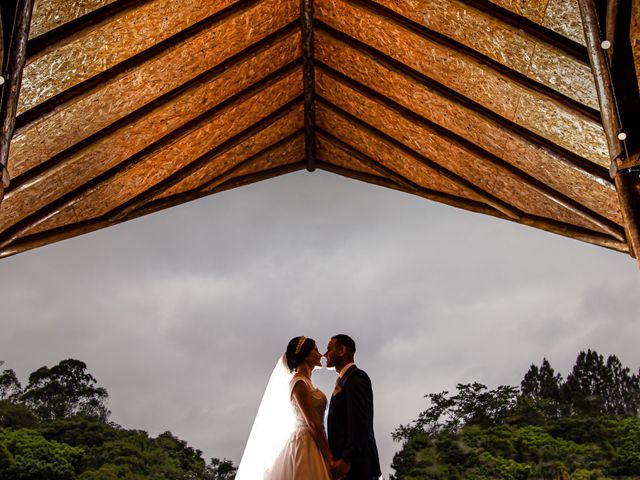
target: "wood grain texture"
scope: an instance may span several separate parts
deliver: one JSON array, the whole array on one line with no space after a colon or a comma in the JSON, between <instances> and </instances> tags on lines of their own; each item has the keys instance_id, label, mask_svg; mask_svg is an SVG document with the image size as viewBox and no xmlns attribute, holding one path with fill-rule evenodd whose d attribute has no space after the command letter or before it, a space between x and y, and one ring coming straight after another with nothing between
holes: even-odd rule
<instances>
[{"instance_id":1,"label":"wood grain texture","mask_svg":"<svg viewBox=\"0 0 640 480\"><path fill-rule=\"evenodd\" d=\"M424 188L447 193L460 197L482 202L481 198L473 192L445 177L383 139L377 137L323 106L318 106L318 126L323 130L329 132L348 145L370 157L402 177L406 178ZM327 157L325 161L356 171L361 170L358 165L352 166L345 164L341 165ZM346 157L342 156L337 158L344 161Z\"/></svg>"},{"instance_id":2,"label":"wood grain texture","mask_svg":"<svg viewBox=\"0 0 640 480\"><path fill-rule=\"evenodd\" d=\"M585 45L577 0L489 0L493 3L503 8L526 18L536 23L552 30L576 42Z\"/></svg>"},{"instance_id":3,"label":"wood grain texture","mask_svg":"<svg viewBox=\"0 0 640 480\"><path fill-rule=\"evenodd\" d=\"M316 18L336 29L367 44L504 117L599 165L608 166L608 159L606 141L600 124L579 114L554 100L528 88L497 72L476 59L446 47L359 6L353 5L343 0L319 0L316 6Z\"/></svg>"},{"instance_id":4,"label":"wood grain texture","mask_svg":"<svg viewBox=\"0 0 640 480\"><path fill-rule=\"evenodd\" d=\"M168 102L159 105L130 123L112 131L61 160L40 174L14 186L7 194L6 203L0 206L0 231L4 229L93 178L133 156L224 101L293 61L299 56L299 35L292 35L277 44L194 85Z\"/></svg>"},{"instance_id":5,"label":"wood grain texture","mask_svg":"<svg viewBox=\"0 0 640 480\"><path fill-rule=\"evenodd\" d=\"M191 80L223 63L228 57L238 54L295 18L295 13L278 11L280 15L271 22L252 26L250 12L230 18L193 39L188 40L165 51L136 68L133 68L60 106L48 114L16 130L11 147L9 166L12 177L16 177L114 123ZM270 63L275 67L300 56L299 35L292 31L287 37L276 42L271 47L253 53L246 71L270 69Z\"/></svg>"},{"instance_id":6,"label":"wood grain texture","mask_svg":"<svg viewBox=\"0 0 640 480\"><path fill-rule=\"evenodd\" d=\"M541 42L524 31L516 28L487 13L464 4L457 0L377 0L376 2L413 21L457 41L518 72L594 109L598 109L598 100L589 65L568 56L558 48Z\"/></svg>"},{"instance_id":7,"label":"wood grain texture","mask_svg":"<svg viewBox=\"0 0 640 480\"><path fill-rule=\"evenodd\" d=\"M540 24L580 44L585 45L585 41L579 9L578 0L549 0L544 19Z\"/></svg>"},{"instance_id":8,"label":"wood grain texture","mask_svg":"<svg viewBox=\"0 0 640 480\"><path fill-rule=\"evenodd\" d=\"M323 63L367 86L452 132L466 138L487 151L501 158L560 192L576 200L592 210L621 225L622 221L614 185L608 178L592 174L569 161L564 157L527 139L464 105L451 100L442 94L370 56L319 30L316 45L316 58Z\"/></svg>"},{"instance_id":9,"label":"wood grain texture","mask_svg":"<svg viewBox=\"0 0 640 480\"><path fill-rule=\"evenodd\" d=\"M81 31L35 57L30 58L25 68L25 80L21 94L19 113L23 112L66 90L79 84L139 54L191 26L219 12L238 0L222 0L214 2L203 2L196 0L182 1L179 8L175 8L175 0L157 0L142 5L138 8L121 12L103 24L88 31ZM250 29L263 30L281 19L279 15L296 18L299 13L297 3L293 0L264 0L239 13L235 23L244 22L246 27L226 27L223 38L209 38L204 42L210 45L220 42L223 48L231 48L243 37L241 32ZM205 52L195 49L190 52L191 61L197 61Z\"/></svg>"},{"instance_id":10,"label":"wood grain texture","mask_svg":"<svg viewBox=\"0 0 640 480\"><path fill-rule=\"evenodd\" d=\"M79 18L100 8L116 2L118 0L36 0L34 5L33 18L31 23L30 38L35 38L54 29Z\"/></svg>"},{"instance_id":11,"label":"wood grain texture","mask_svg":"<svg viewBox=\"0 0 640 480\"><path fill-rule=\"evenodd\" d=\"M303 105L299 104L284 116L241 143L208 162L205 166L169 189L154 197L154 200L168 197L199 188L215 179L245 159L255 155L288 136L304 128ZM301 159L296 157L295 161L303 160L304 154Z\"/></svg>"},{"instance_id":12,"label":"wood grain texture","mask_svg":"<svg viewBox=\"0 0 640 480\"><path fill-rule=\"evenodd\" d=\"M328 99L337 106L381 131L400 141L411 148L471 182L498 198L503 200L524 212L532 215L549 218L586 228L595 229L594 225L546 197L503 170L488 162L476 154L450 142L423 125L418 125L379 103L362 95L319 71L317 77L318 95Z\"/></svg>"},{"instance_id":13,"label":"wood grain texture","mask_svg":"<svg viewBox=\"0 0 640 480\"><path fill-rule=\"evenodd\" d=\"M630 38L634 61L639 91L640 89L640 2L632 2L632 10L630 30Z\"/></svg>"},{"instance_id":14,"label":"wood grain texture","mask_svg":"<svg viewBox=\"0 0 640 480\"><path fill-rule=\"evenodd\" d=\"M64 225L101 216L180 169L227 139L240 132L302 93L301 73L299 69L254 93L244 101L232 103L210 117L206 117L167 144L148 152L128 168L118 172L110 181L102 183L68 202L56 212L39 222L35 222L32 228L27 229L22 233L27 235L57 228Z\"/></svg>"},{"instance_id":15,"label":"wood grain texture","mask_svg":"<svg viewBox=\"0 0 640 480\"><path fill-rule=\"evenodd\" d=\"M521 224L595 245L621 252L628 253L628 247L625 243L602 234L585 229L538 217L524 216L517 220L505 216L500 212L481 203L450 197L440 196L436 199L431 193L413 191L384 178L345 168L319 159L319 168L344 177L418 196L472 212L488 215L505 220L513 221Z\"/></svg>"}]
</instances>

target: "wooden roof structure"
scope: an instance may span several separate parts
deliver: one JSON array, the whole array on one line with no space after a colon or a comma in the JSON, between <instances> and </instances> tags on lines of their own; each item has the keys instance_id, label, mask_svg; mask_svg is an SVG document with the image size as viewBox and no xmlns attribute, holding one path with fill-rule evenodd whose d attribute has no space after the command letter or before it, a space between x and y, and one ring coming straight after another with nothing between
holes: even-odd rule
<instances>
[{"instance_id":1,"label":"wooden roof structure","mask_svg":"<svg viewBox=\"0 0 640 480\"><path fill-rule=\"evenodd\" d=\"M610 248L638 257L640 114L640 0L18 0L2 3L3 53L0 155L3 183L0 207L0 258L228 189L302 169L319 169Z\"/></svg>"}]
</instances>

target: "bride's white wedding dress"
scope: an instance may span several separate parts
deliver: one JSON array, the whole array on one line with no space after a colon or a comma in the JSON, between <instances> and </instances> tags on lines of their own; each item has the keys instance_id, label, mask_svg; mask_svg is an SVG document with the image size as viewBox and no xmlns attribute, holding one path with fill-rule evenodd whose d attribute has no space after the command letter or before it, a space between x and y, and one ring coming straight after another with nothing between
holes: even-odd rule
<instances>
[{"instance_id":1,"label":"bride's white wedding dress","mask_svg":"<svg viewBox=\"0 0 640 480\"><path fill-rule=\"evenodd\" d=\"M319 448L313 438L302 413L292 395L294 386L300 381L304 382L311 391L313 405L322 421L327 405L327 399L323 392L315 388L309 379L298 375L292 376L288 369L284 354L272 372L251 430L236 476L236 480L332 480Z\"/></svg>"},{"instance_id":2,"label":"bride's white wedding dress","mask_svg":"<svg viewBox=\"0 0 640 480\"><path fill-rule=\"evenodd\" d=\"M299 382L304 382L310 389L314 408L322 421L327 405L327 399L322 391L314 387L310 380L302 376L295 375L289 385L289 392L295 416L295 426L294 431L287 442L283 450L276 460L271 471L270 480L332 480L320 450L314 439L301 411L291 394L295 385Z\"/></svg>"}]
</instances>

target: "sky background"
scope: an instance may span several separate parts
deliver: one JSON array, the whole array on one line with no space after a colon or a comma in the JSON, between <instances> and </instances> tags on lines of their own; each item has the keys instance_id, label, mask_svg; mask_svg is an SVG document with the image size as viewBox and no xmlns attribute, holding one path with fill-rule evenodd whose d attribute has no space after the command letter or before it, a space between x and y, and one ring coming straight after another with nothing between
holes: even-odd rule
<instances>
[{"instance_id":1,"label":"sky background","mask_svg":"<svg viewBox=\"0 0 640 480\"><path fill-rule=\"evenodd\" d=\"M302 334L316 339L322 352L331 334L348 333L357 341L356 363L367 371L373 382L376 412L375 427L385 479L394 453L401 447L390 440L393 429L416 418L427 405L424 394L455 389L455 384L478 381L492 388L502 384L518 385L529 365L547 359L565 377L580 350L593 349L604 355L615 354L635 372L640 366L640 272L630 256L526 227L321 172L300 172L219 194L114 227L0 260L0 300L2 307L0 356L25 385L29 373L44 365L51 367L66 358L80 359L108 392L112 420L128 428L144 429L154 436L168 430L204 452L205 458L226 457L238 464L268 377L290 338ZM336 373L323 370L314 373L314 383L330 394Z\"/></svg>"}]
</instances>

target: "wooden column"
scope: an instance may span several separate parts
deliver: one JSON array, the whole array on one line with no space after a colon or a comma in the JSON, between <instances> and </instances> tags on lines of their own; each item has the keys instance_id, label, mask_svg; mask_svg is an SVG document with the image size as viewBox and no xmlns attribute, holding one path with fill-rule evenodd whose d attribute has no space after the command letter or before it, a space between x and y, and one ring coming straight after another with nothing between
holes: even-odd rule
<instances>
[{"instance_id":1,"label":"wooden column","mask_svg":"<svg viewBox=\"0 0 640 480\"><path fill-rule=\"evenodd\" d=\"M316 146L315 127L316 123L315 108L314 38L314 15L313 0L301 0L301 19L302 41L303 65L304 99L304 111L306 162L307 170L311 172L316 169Z\"/></svg>"},{"instance_id":2,"label":"wooden column","mask_svg":"<svg viewBox=\"0 0 640 480\"><path fill-rule=\"evenodd\" d=\"M602 120L611 159L611 175L615 182L625 226L626 235L631 255L640 261L640 181L639 172L630 164L631 156L628 147L619 136L622 131L628 136L627 144L638 145L640 133L635 121L625 122L625 116L616 103L616 94L618 103L624 102L631 103L637 102L637 98L629 98L637 95L637 89L616 91L614 86L630 79L615 78L616 71L623 72L621 68L610 68L612 64L601 44L605 38L602 34L601 24L607 25L607 33L616 36L607 39L615 49L615 54L628 49L629 45L622 44L619 33L629 31L629 25L621 25L620 22L629 22L629 16L617 12L618 4L606 10L615 17L604 22L600 21L594 0L578 0L592 69L598 94ZM633 131L625 131L625 126L631 127ZM625 37L622 42L629 42L629 38ZM616 19L619 23L613 26Z\"/></svg>"},{"instance_id":3,"label":"wooden column","mask_svg":"<svg viewBox=\"0 0 640 480\"><path fill-rule=\"evenodd\" d=\"M14 129L17 109L18 98L26 56L26 51L32 12L35 0L19 0L14 4L10 2L3 2L0 13L5 31L3 37L3 49L2 76L4 80L2 87L2 99L0 105L0 169L2 177L2 188L0 194L0 203L3 197L4 191L9 185L9 177L7 166L10 144Z\"/></svg>"},{"instance_id":4,"label":"wooden column","mask_svg":"<svg viewBox=\"0 0 640 480\"><path fill-rule=\"evenodd\" d=\"M633 54L638 87L640 90L640 2L634 1L632 5L630 35L631 46Z\"/></svg>"}]
</instances>

